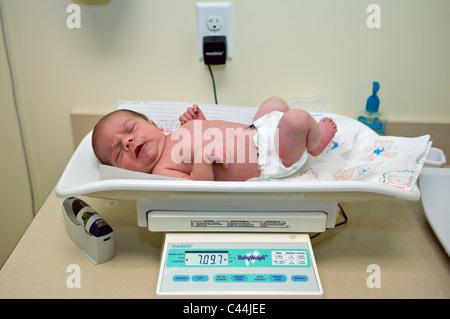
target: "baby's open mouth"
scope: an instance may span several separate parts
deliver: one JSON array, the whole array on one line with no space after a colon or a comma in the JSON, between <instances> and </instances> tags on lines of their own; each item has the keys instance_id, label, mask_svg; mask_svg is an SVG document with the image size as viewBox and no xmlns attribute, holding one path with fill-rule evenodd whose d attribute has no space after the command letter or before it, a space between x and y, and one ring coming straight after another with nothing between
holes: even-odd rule
<instances>
[{"instance_id":1,"label":"baby's open mouth","mask_svg":"<svg viewBox=\"0 0 450 319\"><path fill-rule=\"evenodd\" d=\"M137 158L138 158L142 149L143 145L142 143L141 145L137 146L135 150L136 159Z\"/></svg>"}]
</instances>

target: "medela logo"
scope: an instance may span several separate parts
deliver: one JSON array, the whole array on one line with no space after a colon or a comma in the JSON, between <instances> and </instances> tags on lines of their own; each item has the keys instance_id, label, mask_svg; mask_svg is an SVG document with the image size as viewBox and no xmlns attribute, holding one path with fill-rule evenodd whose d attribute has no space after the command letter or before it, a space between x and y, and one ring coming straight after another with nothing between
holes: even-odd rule
<instances>
[{"instance_id":1,"label":"medela logo","mask_svg":"<svg viewBox=\"0 0 450 319\"><path fill-rule=\"evenodd\" d=\"M208 56L222 56L224 53L224 51L213 51L211 52L205 52L205 55Z\"/></svg>"},{"instance_id":2,"label":"medela logo","mask_svg":"<svg viewBox=\"0 0 450 319\"><path fill-rule=\"evenodd\" d=\"M171 248L183 248L181 249L187 248L191 248L192 246L192 244L171 244Z\"/></svg>"},{"instance_id":3,"label":"medela logo","mask_svg":"<svg viewBox=\"0 0 450 319\"><path fill-rule=\"evenodd\" d=\"M238 260L244 260L246 265L249 266L250 264L254 264L257 261L261 261L265 260L268 256L269 255L260 255L258 251L257 250L248 253L244 255L239 255L237 256Z\"/></svg>"}]
</instances>

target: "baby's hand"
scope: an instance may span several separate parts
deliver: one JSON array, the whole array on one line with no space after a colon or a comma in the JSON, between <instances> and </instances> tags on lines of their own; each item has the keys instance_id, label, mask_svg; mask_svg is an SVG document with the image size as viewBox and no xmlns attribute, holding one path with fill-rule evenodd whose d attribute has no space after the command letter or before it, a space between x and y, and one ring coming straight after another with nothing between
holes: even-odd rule
<instances>
[{"instance_id":1,"label":"baby's hand","mask_svg":"<svg viewBox=\"0 0 450 319\"><path fill-rule=\"evenodd\" d=\"M206 120L206 118L200 109L197 104L194 104L193 107L189 107L186 112L182 113L184 114L180 116L179 119L182 125L194 119L205 120Z\"/></svg>"},{"instance_id":2,"label":"baby's hand","mask_svg":"<svg viewBox=\"0 0 450 319\"><path fill-rule=\"evenodd\" d=\"M204 148L203 153L203 157L206 163L211 164L214 162L223 164L224 168L229 168L229 164L227 162L227 158L226 151L223 146L222 144L218 144L212 143L213 144L209 144Z\"/></svg>"}]
</instances>

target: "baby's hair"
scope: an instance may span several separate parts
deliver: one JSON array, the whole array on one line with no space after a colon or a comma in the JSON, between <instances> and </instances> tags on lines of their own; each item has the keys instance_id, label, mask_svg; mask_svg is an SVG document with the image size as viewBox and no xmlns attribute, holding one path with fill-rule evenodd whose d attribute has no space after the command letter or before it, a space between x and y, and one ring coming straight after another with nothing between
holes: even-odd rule
<instances>
[{"instance_id":1,"label":"baby's hair","mask_svg":"<svg viewBox=\"0 0 450 319\"><path fill-rule=\"evenodd\" d=\"M97 158L101 163L107 165L111 165L111 163L109 163L99 157L96 151L97 149L97 145L99 141L99 131L106 119L107 119L112 115L121 112L132 114L133 116L141 118L145 120L149 120L148 119L144 114L131 110L125 109L120 109L107 114L100 119L95 126L93 130L91 142L92 143L92 147Z\"/></svg>"},{"instance_id":2,"label":"baby's hair","mask_svg":"<svg viewBox=\"0 0 450 319\"><path fill-rule=\"evenodd\" d=\"M143 119L148 120L148 118L143 114L132 110L126 109L120 109L115 111L114 111L104 116L104 118L108 117L110 115L120 112L124 112L129 113L135 116L139 117Z\"/></svg>"}]
</instances>

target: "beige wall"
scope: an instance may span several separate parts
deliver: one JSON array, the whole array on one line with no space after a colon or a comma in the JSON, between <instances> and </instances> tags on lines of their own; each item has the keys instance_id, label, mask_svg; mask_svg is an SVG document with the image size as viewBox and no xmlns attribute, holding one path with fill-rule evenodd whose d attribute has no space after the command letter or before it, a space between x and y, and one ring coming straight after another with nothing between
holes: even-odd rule
<instances>
[{"instance_id":1,"label":"beige wall","mask_svg":"<svg viewBox=\"0 0 450 319\"><path fill-rule=\"evenodd\" d=\"M449 59L450 1L446 0L316 0L233 0L232 5L233 35L233 59L215 70L219 103L257 106L268 96L277 95L287 99L296 96L323 94L329 96L336 104L336 113L351 116L364 106L366 99L371 92L371 82L376 80L381 82L381 106L391 119L405 121L450 122L450 64ZM212 103L213 95L210 74L197 56L195 0L102 0L106 5L81 5L81 29L69 29L66 25L68 0L0 0L16 83L18 103L21 113L31 166L36 202L38 208L57 181L73 151L69 114L73 110L109 111L115 108L117 100L130 99L163 100ZM381 8L381 29L370 29L366 26L367 6L376 2ZM1 92L1 105L10 105L8 94ZM0 57L3 66L4 57Z\"/></svg>"},{"instance_id":2,"label":"beige wall","mask_svg":"<svg viewBox=\"0 0 450 319\"><path fill-rule=\"evenodd\" d=\"M0 117L0 135L2 138L2 149L0 159L0 259L0 269L10 253L33 218L31 203L31 196L28 181L23 147L14 102L11 80L1 27L0 24Z\"/></svg>"}]
</instances>

